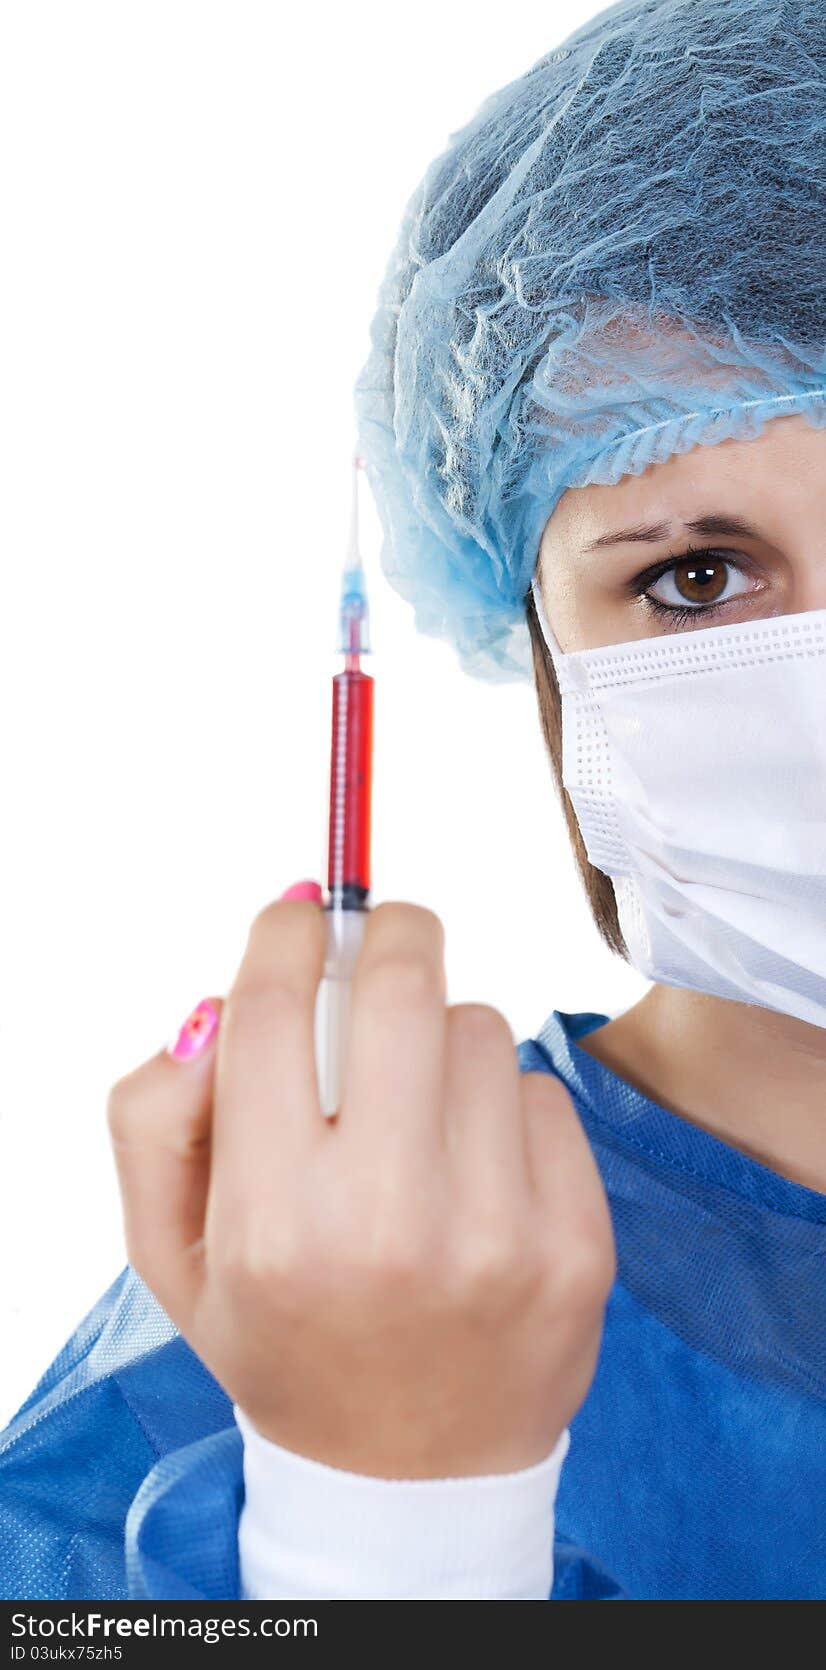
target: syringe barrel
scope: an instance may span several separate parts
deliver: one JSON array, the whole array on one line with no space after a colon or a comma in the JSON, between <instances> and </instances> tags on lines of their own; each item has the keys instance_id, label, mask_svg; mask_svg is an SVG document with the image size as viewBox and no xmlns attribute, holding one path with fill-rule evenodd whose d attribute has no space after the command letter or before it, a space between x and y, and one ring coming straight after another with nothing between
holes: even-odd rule
<instances>
[{"instance_id":1,"label":"syringe barrel","mask_svg":"<svg viewBox=\"0 0 826 1670\"><path fill-rule=\"evenodd\" d=\"M328 1118L339 1112L345 1069L350 1017L352 979L362 942L369 912L365 909L341 909L329 908L325 911L327 941L323 975L317 991L314 1026L316 1064L321 1112Z\"/></svg>"},{"instance_id":2,"label":"syringe barrel","mask_svg":"<svg viewBox=\"0 0 826 1670\"><path fill-rule=\"evenodd\" d=\"M333 677L328 859L328 889L331 902L350 907L364 904L370 889L370 855L374 679L361 671L347 670Z\"/></svg>"}]
</instances>

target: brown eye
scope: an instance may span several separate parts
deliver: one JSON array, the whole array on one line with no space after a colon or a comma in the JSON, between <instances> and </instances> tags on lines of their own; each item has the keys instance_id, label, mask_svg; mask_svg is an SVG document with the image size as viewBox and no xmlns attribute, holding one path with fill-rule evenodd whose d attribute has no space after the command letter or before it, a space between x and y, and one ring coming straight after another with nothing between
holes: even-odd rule
<instances>
[{"instance_id":1,"label":"brown eye","mask_svg":"<svg viewBox=\"0 0 826 1670\"><path fill-rule=\"evenodd\" d=\"M717 602L724 593L728 579L728 565L720 560L711 558L683 559L673 570L674 582L677 590L687 602L696 603Z\"/></svg>"},{"instance_id":2,"label":"brown eye","mask_svg":"<svg viewBox=\"0 0 826 1670\"><path fill-rule=\"evenodd\" d=\"M749 580L736 561L709 552L686 556L674 562L646 588L645 596L662 608L703 610L741 595L751 589Z\"/></svg>"}]
</instances>

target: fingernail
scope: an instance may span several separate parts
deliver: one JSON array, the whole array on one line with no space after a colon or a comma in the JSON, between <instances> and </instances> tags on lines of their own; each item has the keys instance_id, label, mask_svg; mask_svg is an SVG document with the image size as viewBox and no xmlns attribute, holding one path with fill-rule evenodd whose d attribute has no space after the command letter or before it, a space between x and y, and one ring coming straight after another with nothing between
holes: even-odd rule
<instances>
[{"instance_id":1,"label":"fingernail","mask_svg":"<svg viewBox=\"0 0 826 1670\"><path fill-rule=\"evenodd\" d=\"M289 887L281 896L281 900L311 900L319 904L322 899L322 888L316 880L302 880Z\"/></svg>"},{"instance_id":2,"label":"fingernail","mask_svg":"<svg viewBox=\"0 0 826 1670\"><path fill-rule=\"evenodd\" d=\"M210 999L204 998L192 1011L183 1024L174 1042L167 1045L167 1053L176 1060L187 1060L201 1053L206 1047L214 1035L219 1023L219 1011Z\"/></svg>"}]
</instances>

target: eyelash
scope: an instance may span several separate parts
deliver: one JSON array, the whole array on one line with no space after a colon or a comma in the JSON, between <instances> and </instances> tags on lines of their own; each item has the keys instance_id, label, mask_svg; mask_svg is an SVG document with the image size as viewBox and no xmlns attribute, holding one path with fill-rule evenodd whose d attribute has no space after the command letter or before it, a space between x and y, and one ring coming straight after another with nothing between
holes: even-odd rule
<instances>
[{"instance_id":1,"label":"eyelash","mask_svg":"<svg viewBox=\"0 0 826 1670\"><path fill-rule=\"evenodd\" d=\"M728 603L739 599L724 599L716 603L677 606L648 595L648 590L659 578L675 569L682 563L691 559L707 559L719 562L743 572L742 566L734 560L734 552L712 548L688 546L683 552L671 555L636 575L629 584L632 595L645 601L647 607L661 618L666 617L671 624L681 626L700 615L710 616L726 609Z\"/></svg>"}]
</instances>

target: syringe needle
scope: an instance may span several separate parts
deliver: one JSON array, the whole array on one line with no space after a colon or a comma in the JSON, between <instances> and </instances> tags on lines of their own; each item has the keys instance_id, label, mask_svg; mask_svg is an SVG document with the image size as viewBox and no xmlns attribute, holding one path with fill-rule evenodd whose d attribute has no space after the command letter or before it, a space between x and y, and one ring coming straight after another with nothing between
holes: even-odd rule
<instances>
[{"instance_id":1,"label":"syringe needle","mask_svg":"<svg viewBox=\"0 0 826 1670\"><path fill-rule=\"evenodd\" d=\"M349 657L357 657L369 651L369 614L364 567L360 549L359 530L359 503L358 499L359 475L363 462L357 454L353 462L351 516L349 540L342 574L339 619L338 651ZM348 670L357 670L358 660L348 666Z\"/></svg>"}]
</instances>

